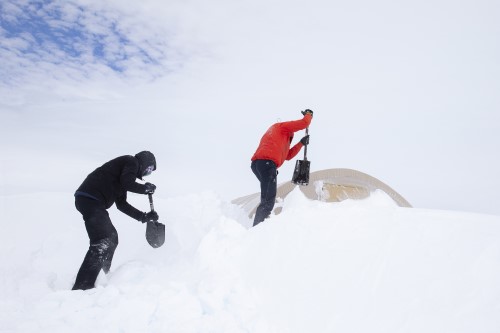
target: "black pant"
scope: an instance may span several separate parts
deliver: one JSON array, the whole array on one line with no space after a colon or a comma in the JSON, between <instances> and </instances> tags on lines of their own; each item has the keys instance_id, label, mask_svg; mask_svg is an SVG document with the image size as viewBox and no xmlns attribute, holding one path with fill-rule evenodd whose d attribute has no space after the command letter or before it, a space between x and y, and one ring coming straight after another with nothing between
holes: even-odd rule
<instances>
[{"instance_id":1,"label":"black pant","mask_svg":"<svg viewBox=\"0 0 500 333\"><path fill-rule=\"evenodd\" d=\"M261 200L256 212L253 225L254 226L265 220L271 213L274 206L277 192L277 171L276 164L270 160L256 160L251 162L251 169L260 182L261 192Z\"/></svg>"},{"instance_id":2,"label":"black pant","mask_svg":"<svg viewBox=\"0 0 500 333\"><path fill-rule=\"evenodd\" d=\"M81 196L75 196L75 205L77 209L82 215L85 222L85 226L90 240L90 244L89 248L77 275L73 290L81 289L84 290L93 288L98 275L101 269L107 274L111 266L112 259L116 248L118 244L118 235L116 229L112 224L105 206L100 201Z\"/></svg>"}]
</instances>

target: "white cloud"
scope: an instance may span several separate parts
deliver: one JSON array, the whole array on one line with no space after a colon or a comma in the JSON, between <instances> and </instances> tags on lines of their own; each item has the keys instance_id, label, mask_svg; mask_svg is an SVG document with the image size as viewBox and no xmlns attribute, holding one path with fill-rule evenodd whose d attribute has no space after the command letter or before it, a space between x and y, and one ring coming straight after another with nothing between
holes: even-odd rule
<instances>
[{"instance_id":1,"label":"white cloud","mask_svg":"<svg viewBox=\"0 0 500 333\"><path fill-rule=\"evenodd\" d=\"M47 3L40 3L7 1L2 7L2 19L5 23L2 30L2 45L0 49L0 55L3 64L0 70L2 84L21 88L34 82L43 82L49 88L61 81L99 80L103 73L103 67L107 67L104 75L147 81L169 71L167 58L174 57L179 53L169 51L168 34L158 26L150 23L146 18L134 18L132 13L90 2L84 3L77 1L54 1ZM75 75L75 70L80 71L79 75Z\"/></svg>"}]
</instances>

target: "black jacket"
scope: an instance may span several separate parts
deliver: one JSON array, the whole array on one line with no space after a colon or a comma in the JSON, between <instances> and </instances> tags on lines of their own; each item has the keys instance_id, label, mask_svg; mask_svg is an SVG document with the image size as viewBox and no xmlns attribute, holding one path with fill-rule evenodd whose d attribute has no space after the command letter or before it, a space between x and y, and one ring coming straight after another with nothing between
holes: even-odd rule
<instances>
[{"instance_id":1,"label":"black jacket","mask_svg":"<svg viewBox=\"0 0 500 333\"><path fill-rule=\"evenodd\" d=\"M127 191L142 194L146 194L146 189L145 185L136 182L136 178L141 178L140 174L141 168L140 161L136 157L129 155L125 155L114 159L106 163L92 172L87 177L77 190L77 196L79 192L86 193L100 201L105 205L108 210L115 202L118 209L129 216L137 220L141 220L143 213L131 205L127 201Z\"/></svg>"}]
</instances>

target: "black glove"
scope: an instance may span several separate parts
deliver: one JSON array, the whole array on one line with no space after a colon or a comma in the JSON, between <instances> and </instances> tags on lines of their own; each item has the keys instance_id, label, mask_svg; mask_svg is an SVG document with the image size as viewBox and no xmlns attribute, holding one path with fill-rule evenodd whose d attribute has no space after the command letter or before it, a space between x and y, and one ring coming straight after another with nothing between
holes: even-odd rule
<instances>
[{"instance_id":1,"label":"black glove","mask_svg":"<svg viewBox=\"0 0 500 333\"><path fill-rule=\"evenodd\" d=\"M312 117L313 115L313 111L309 109L305 109L307 110L301 111L301 112L304 116L309 113L309 115L310 113Z\"/></svg>"},{"instance_id":2,"label":"black glove","mask_svg":"<svg viewBox=\"0 0 500 333\"><path fill-rule=\"evenodd\" d=\"M143 223L150 222L157 222L159 218L159 217L156 211L151 211L147 213L143 213L143 214L140 221Z\"/></svg>"},{"instance_id":3,"label":"black glove","mask_svg":"<svg viewBox=\"0 0 500 333\"><path fill-rule=\"evenodd\" d=\"M304 146L308 145L309 143L309 135L307 135L303 137L300 141Z\"/></svg>"},{"instance_id":4,"label":"black glove","mask_svg":"<svg viewBox=\"0 0 500 333\"><path fill-rule=\"evenodd\" d=\"M145 186L145 194L153 194L155 192L156 186L153 184L148 182L144 184Z\"/></svg>"}]
</instances>

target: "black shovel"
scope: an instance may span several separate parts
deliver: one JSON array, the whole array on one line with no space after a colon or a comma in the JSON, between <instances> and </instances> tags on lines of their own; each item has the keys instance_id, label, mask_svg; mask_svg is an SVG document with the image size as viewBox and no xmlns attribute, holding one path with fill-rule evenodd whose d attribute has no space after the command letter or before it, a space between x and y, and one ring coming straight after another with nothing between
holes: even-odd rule
<instances>
[{"instance_id":1,"label":"black shovel","mask_svg":"<svg viewBox=\"0 0 500 333\"><path fill-rule=\"evenodd\" d=\"M307 145L305 145L304 150L304 160L297 160L296 163L292 179L292 183L299 185L307 186L309 183L310 165L310 161L307 160ZM306 135L308 135L308 128L306 128Z\"/></svg>"},{"instance_id":2,"label":"black shovel","mask_svg":"<svg viewBox=\"0 0 500 333\"><path fill-rule=\"evenodd\" d=\"M146 239L153 248L157 248L162 246L165 241L165 225L161 223L156 221L157 222L147 222L146 231ZM150 205L151 211L154 211L153 201L151 192L150 194L148 194Z\"/></svg>"}]
</instances>

